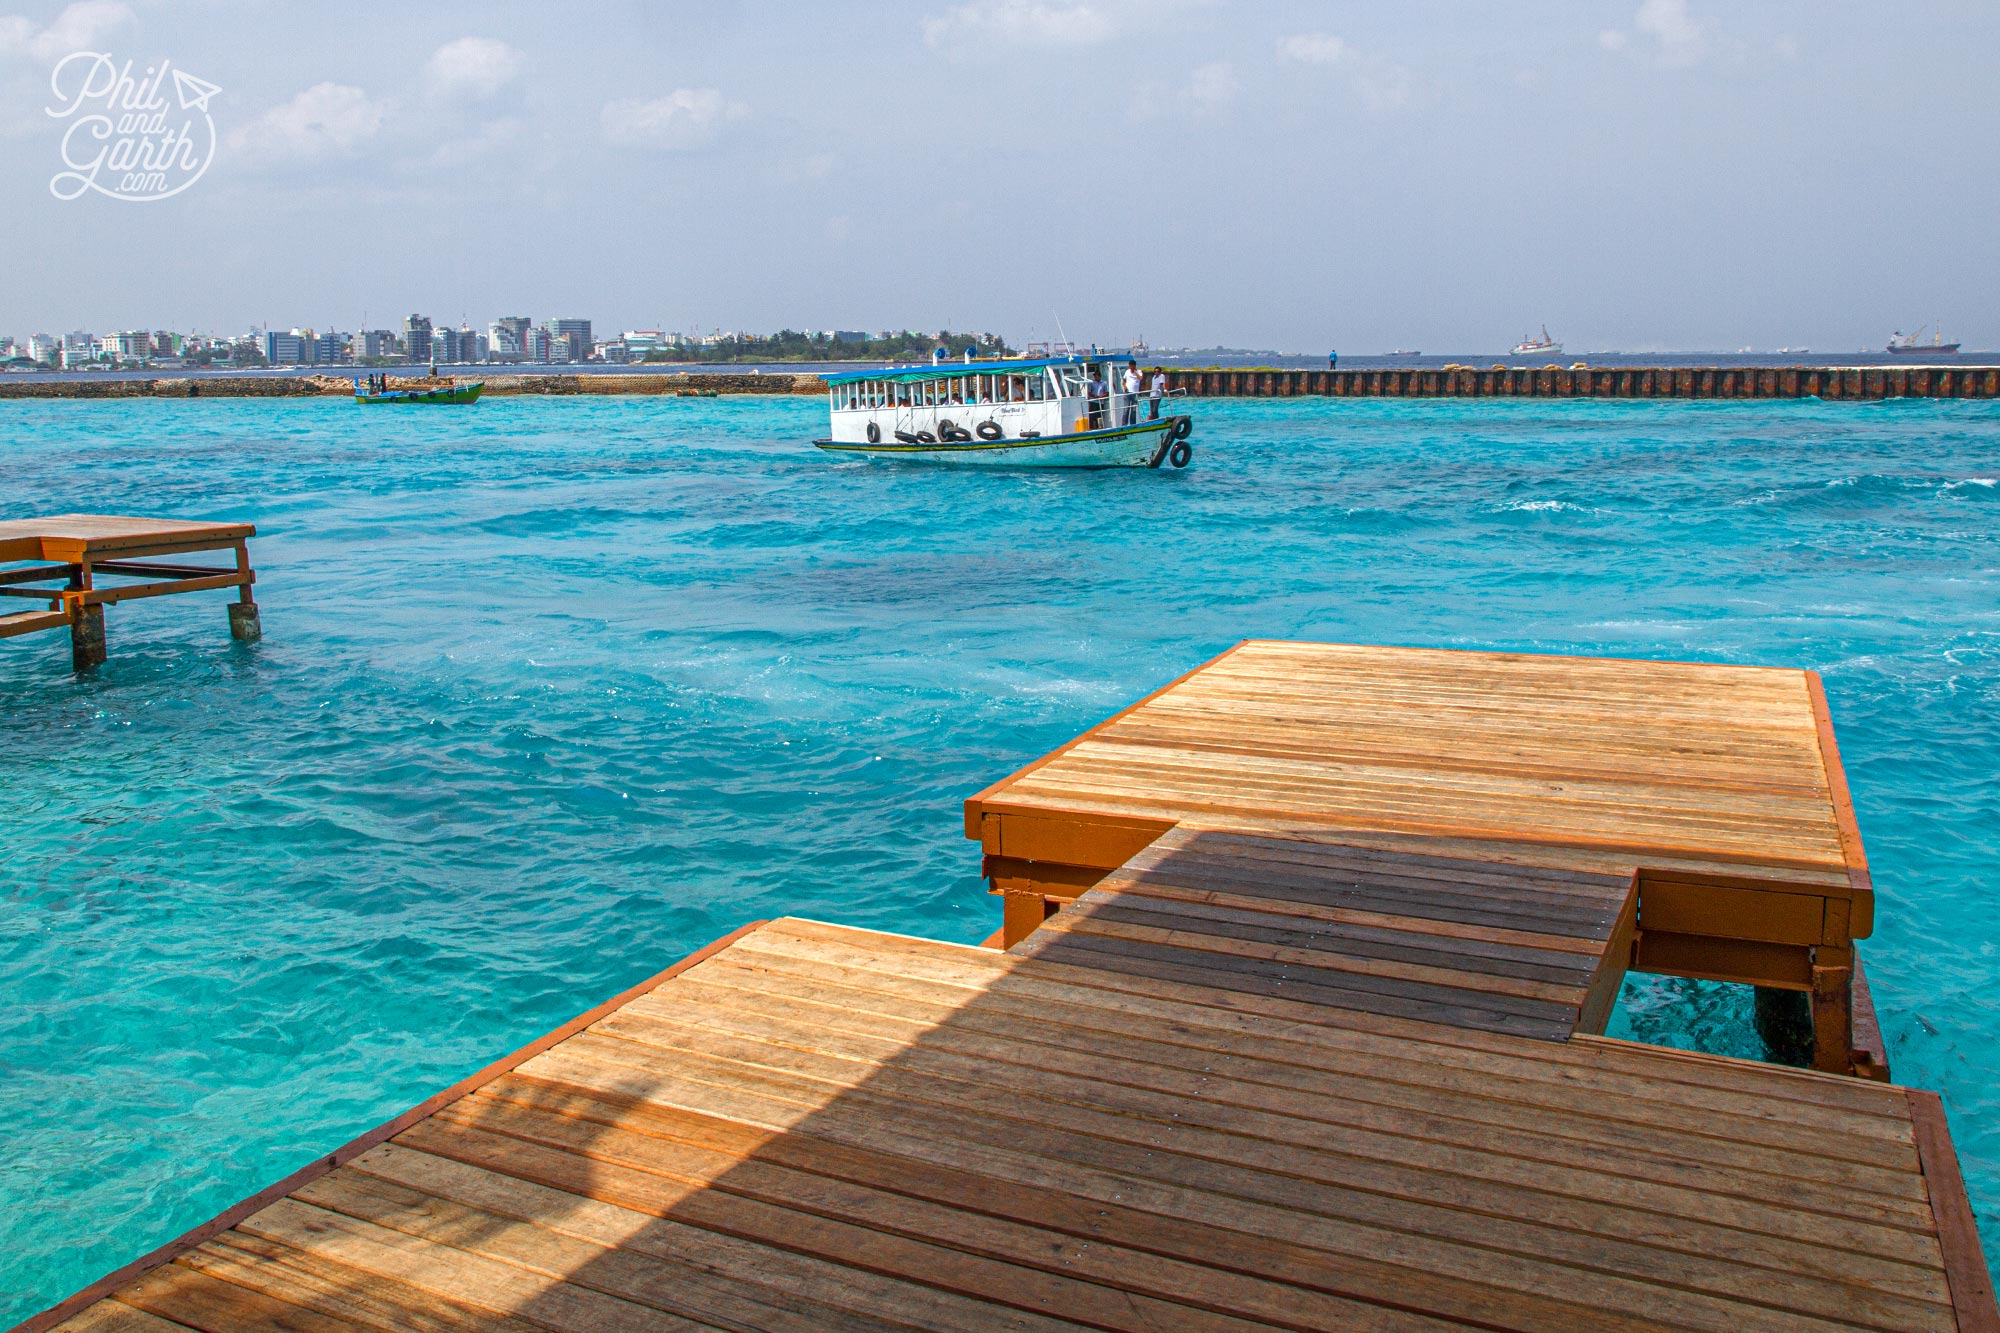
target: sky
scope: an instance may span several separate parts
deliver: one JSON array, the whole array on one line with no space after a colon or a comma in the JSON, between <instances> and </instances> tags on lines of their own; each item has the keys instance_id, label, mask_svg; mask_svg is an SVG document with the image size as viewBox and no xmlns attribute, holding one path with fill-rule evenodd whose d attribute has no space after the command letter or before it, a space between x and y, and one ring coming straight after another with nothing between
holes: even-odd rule
<instances>
[{"instance_id":1,"label":"sky","mask_svg":"<svg viewBox=\"0 0 2000 1333\"><path fill-rule=\"evenodd\" d=\"M1933 319L1970 348L2000 348L2000 97L1995 96L2000 7L1981 1L1641 0L1536 4L1026 0L795 6L661 3L305 6L266 0L0 0L0 332L393 327L412 311L481 328L498 315L593 318L597 330L978 328L1010 336L1298 351L1497 351L1545 325L1572 350L1860 349ZM141 72L165 62L221 91L161 114L190 132L166 198L118 198L98 187L63 200L50 187L93 104L82 51Z\"/></svg>"}]
</instances>

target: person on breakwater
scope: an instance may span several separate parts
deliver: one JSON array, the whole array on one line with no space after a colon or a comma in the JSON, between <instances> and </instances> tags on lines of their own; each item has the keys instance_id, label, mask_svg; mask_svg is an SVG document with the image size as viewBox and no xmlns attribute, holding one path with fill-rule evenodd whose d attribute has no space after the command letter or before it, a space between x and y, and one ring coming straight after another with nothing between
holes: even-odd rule
<instances>
[{"instance_id":1,"label":"person on breakwater","mask_svg":"<svg viewBox=\"0 0 2000 1333\"><path fill-rule=\"evenodd\" d=\"M1329 352L1329 370L1333 370L1337 368L1337 349Z\"/></svg>"}]
</instances>

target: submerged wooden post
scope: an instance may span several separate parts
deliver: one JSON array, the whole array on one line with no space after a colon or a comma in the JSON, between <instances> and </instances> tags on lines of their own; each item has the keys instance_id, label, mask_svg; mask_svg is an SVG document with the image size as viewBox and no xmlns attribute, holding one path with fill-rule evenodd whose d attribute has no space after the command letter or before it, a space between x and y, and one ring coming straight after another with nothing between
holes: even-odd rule
<instances>
[{"instance_id":1,"label":"submerged wooden post","mask_svg":"<svg viewBox=\"0 0 2000 1333\"><path fill-rule=\"evenodd\" d=\"M236 567L244 582L240 585L238 600L227 607L231 636L238 641L253 642L262 638L259 609L252 597L252 584L254 576L249 563L246 540L238 540L235 544Z\"/></svg>"},{"instance_id":2,"label":"submerged wooden post","mask_svg":"<svg viewBox=\"0 0 2000 1333\"><path fill-rule=\"evenodd\" d=\"M103 664L107 656L103 608L101 604L87 604L73 600L70 609L70 622L73 669L82 672Z\"/></svg>"}]
</instances>

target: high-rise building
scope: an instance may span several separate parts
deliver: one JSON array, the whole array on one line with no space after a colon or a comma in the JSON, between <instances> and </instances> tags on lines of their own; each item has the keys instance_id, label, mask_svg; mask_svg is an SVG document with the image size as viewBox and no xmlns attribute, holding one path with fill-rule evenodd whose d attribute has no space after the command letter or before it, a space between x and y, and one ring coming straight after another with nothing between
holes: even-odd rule
<instances>
[{"instance_id":1,"label":"high-rise building","mask_svg":"<svg viewBox=\"0 0 2000 1333\"><path fill-rule=\"evenodd\" d=\"M592 323L587 319L551 319L547 326L552 339L561 339L566 341L569 353L565 360L573 362L582 362L588 360L593 350Z\"/></svg>"},{"instance_id":2,"label":"high-rise building","mask_svg":"<svg viewBox=\"0 0 2000 1333\"><path fill-rule=\"evenodd\" d=\"M311 338L296 331L282 332L271 330L263 335L262 351L266 361L272 365L294 365L307 364L311 356Z\"/></svg>"},{"instance_id":3,"label":"high-rise building","mask_svg":"<svg viewBox=\"0 0 2000 1333\"><path fill-rule=\"evenodd\" d=\"M434 364L454 364L463 360L459 347L459 336L457 331L447 325L436 329L430 334L430 350L429 361Z\"/></svg>"},{"instance_id":4,"label":"high-rise building","mask_svg":"<svg viewBox=\"0 0 2000 1333\"><path fill-rule=\"evenodd\" d=\"M330 330L312 339L310 360L315 364L333 364L342 360L346 341L338 332Z\"/></svg>"},{"instance_id":5,"label":"high-rise building","mask_svg":"<svg viewBox=\"0 0 2000 1333\"><path fill-rule=\"evenodd\" d=\"M552 339L548 330L541 327L531 327L523 332L522 359L531 363L546 364L552 360Z\"/></svg>"},{"instance_id":6,"label":"high-rise building","mask_svg":"<svg viewBox=\"0 0 2000 1333\"><path fill-rule=\"evenodd\" d=\"M496 361L518 361L524 356L523 337L528 326L528 320L509 317L493 321L490 325L488 334L491 358Z\"/></svg>"},{"instance_id":7,"label":"high-rise building","mask_svg":"<svg viewBox=\"0 0 2000 1333\"><path fill-rule=\"evenodd\" d=\"M390 330L358 330L353 339L353 352L357 361L368 358L388 358L398 355L400 348L396 334Z\"/></svg>"},{"instance_id":8,"label":"high-rise building","mask_svg":"<svg viewBox=\"0 0 2000 1333\"><path fill-rule=\"evenodd\" d=\"M73 331L64 335L60 352L60 361L63 369L79 369L92 363L97 358L97 338L85 331Z\"/></svg>"},{"instance_id":9,"label":"high-rise building","mask_svg":"<svg viewBox=\"0 0 2000 1333\"><path fill-rule=\"evenodd\" d=\"M426 362L432 359L432 323L429 318L416 314L412 314L405 320L404 351L411 362Z\"/></svg>"},{"instance_id":10,"label":"high-rise building","mask_svg":"<svg viewBox=\"0 0 2000 1333\"><path fill-rule=\"evenodd\" d=\"M27 342L26 355L36 362L53 365L57 357L61 344L59 340L52 335L44 333L30 335Z\"/></svg>"}]
</instances>

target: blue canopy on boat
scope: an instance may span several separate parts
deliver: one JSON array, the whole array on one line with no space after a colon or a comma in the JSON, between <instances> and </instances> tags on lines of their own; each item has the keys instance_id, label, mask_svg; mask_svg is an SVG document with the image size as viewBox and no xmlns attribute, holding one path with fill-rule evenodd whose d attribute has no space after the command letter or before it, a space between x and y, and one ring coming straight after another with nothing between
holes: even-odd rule
<instances>
[{"instance_id":1,"label":"blue canopy on boat","mask_svg":"<svg viewBox=\"0 0 2000 1333\"><path fill-rule=\"evenodd\" d=\"M1135 360L1128 352L1105 352L1046 358L1024 358L967 363L961 362L945 362L932 365L886 368L829 375L824 379L830 386L867 380L907 382L976 374L1011 374L1037 370L1050 366L1078 366L1088 364Z\"/></svg>"}]
</instances>

